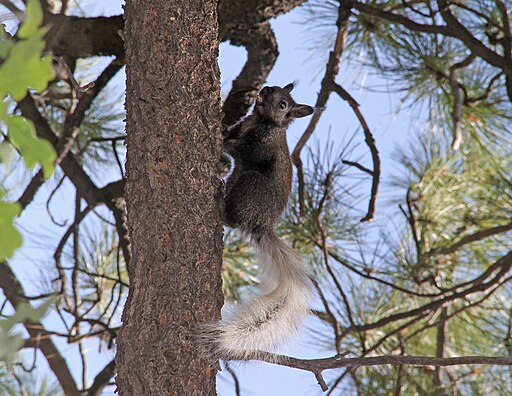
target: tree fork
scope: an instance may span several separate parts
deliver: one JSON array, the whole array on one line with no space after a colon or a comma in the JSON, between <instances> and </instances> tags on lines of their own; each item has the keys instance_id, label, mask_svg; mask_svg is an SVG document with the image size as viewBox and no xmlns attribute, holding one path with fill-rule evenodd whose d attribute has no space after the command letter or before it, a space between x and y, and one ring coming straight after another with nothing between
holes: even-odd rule
<instances>
[{"instance_id":1,"label":"tree fork","mask_svg":"<svg viewBox=\"0 0 512 396\"><path fill-rule=\"evenodd\" d=\"M194 330L198 324L218 318L223 301L221 286L222 229L215 200L219 187L215 170L221 150L220 115L220 85L217 59L218 51L217 1L211 0L181 2L176 0L158 0L149 4L141 0L130 0L125 5L125 36L127 71L127 129L126 196L132 259L128 267L131 285L123 314L123 326L119 334L117 354L117 386L119 395L214 395L217 365L201 355L193 340Z\"/></svg>"}]
</instances>

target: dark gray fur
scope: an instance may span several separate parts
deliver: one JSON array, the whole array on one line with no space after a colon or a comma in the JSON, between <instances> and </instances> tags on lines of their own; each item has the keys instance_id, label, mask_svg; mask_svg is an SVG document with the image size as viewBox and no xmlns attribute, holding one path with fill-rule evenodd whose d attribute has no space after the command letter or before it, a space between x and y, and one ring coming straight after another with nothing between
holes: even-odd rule
<instances>
[{"instance_id":1,"label":"dark gray fur","mask_svg":"<svg viewBox=\"0 0 512 396\"><path fill-rule=\"evenodd\" d=\"M286 137L286 129L294 119L312 114L314 109L310 106L296 103L290 94L294 84L289 84L283 88L275 86L263 88L258 96L253 113L227 131L224 140L224 151L234 159L234 168L226 183L224 206L222 215L226 225L245 231L258 241L264 233L272 233L276 222L285 208L291 191L292 167Z\"/></svg>"}]
</instances>

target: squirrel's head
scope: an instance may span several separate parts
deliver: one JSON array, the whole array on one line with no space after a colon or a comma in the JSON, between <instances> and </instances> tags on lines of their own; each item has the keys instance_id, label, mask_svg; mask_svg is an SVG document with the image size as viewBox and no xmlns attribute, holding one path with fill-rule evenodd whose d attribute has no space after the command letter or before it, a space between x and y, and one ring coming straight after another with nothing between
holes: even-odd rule
<instances>
[{"instance_id":1,"label":"squirrel's head","mask_svg":"<svg viewBox=\"0 0 512 396\"><path fill-rule=\"evenodd\" d=\"M297 104L290 95L290 93L294 87L293 83L291 83L282 88L277 86L268 87L268 86L264 87L260 92L257 97L254 111L262 117L280 126L287 126L293 119L303 117L312 114L314 110L311 106L303 104Z\"/></svg>"}]
</instances>

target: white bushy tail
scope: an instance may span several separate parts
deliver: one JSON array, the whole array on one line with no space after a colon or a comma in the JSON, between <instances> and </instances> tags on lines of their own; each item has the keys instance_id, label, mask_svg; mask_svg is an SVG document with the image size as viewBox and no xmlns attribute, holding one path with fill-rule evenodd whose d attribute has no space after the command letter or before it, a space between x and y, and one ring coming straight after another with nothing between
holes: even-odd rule
<instances>
[{"instance_id":1,"label":"white bushy tail","mask_svg":"<svg viewBox=\"0 0 512 396\"><path fill-rule=\"evenodd\" d=\"M255 242L256 252L261 261L262 274L261 281L261 295L240 305L228 313L224 319L216 324L208 325L201 333L201 341L211 354L219 358L244 360L257 357L257 350L267 350L275 348L294 337L310 312L309 304L314 292L313 284L302 262L295 252L283 242L273 233L267 233Z\"/></svg>"}]
</instances>

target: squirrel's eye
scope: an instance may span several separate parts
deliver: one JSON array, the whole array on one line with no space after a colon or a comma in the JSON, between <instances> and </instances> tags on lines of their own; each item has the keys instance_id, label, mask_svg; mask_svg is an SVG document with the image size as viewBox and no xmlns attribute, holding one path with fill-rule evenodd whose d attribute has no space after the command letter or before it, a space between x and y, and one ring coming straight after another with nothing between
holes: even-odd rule
<instances>
[{"instance_id":1,"label":"squirrel's eye","mask_svg":"<svg viewBox=\"0 0 512 396\"><path fill-rule=\"evenodd\" d=\"M281 101L279 104L279 105L281 109L284 109L288 106L287 105L286 101Z\"/></svg>"}]
</instances>

